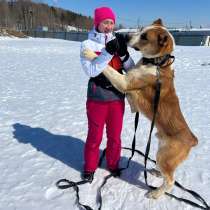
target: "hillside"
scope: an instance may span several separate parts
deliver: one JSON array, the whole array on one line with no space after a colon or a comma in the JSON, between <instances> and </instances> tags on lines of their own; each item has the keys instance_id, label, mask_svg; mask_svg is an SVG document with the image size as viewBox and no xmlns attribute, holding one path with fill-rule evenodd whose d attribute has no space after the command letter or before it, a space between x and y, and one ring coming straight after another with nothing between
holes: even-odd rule
<instances>
[{"instance_id":1,"label":"hillside","mask_svg":"<svg viewBox=\"0 0 210 210\"><path fill-rule=\"evenodd\" d=\"M0 28L7 28L19 31L26 30L40 30L44 27L51 31L61 31L59 30L65 31L69 25L71 26L85 30L89 30L92 26L92 18L66 10L48 5L43 3L39 3L34 1L28 0L12 0L8 1L4 0L0 0Z\"/></svg>"}]
</instances>

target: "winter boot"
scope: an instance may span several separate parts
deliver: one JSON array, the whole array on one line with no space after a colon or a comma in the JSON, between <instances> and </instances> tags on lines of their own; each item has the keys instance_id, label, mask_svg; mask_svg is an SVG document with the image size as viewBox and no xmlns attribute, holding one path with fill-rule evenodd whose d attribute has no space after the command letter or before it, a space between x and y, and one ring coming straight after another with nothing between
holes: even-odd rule
<instances>
[{"instance_id":1,"label":"winter boot","mask_svg":"<svg viewBox=\"0 0 210 210\"><path fill-rule=\"evenodd\" d=\"M83 180L88 181L89 183L93 183L92 182L94 178L94 172L84 171L82 175Z\"/></svg>"}]
</instances>

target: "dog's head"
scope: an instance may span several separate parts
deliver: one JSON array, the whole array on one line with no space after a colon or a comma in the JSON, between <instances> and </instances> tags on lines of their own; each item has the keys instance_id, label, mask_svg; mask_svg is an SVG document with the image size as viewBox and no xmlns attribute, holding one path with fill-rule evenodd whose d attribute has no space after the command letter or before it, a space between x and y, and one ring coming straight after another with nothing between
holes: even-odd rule
<instances>
[{"instance_id":1,"label":"dog's head","mask_svg":"<svg viewBox=\"0 0 210 210\"><path fill-rule=\"evenodd\" d=\"M167 29L163 26L162 21L160 18L152 23L152 25L146 27L141 30L140 32L133 35L129 35L128 38L128 45L136 49L141 51L144 57L152 58L154 57L158 57L162 56L166 54L170 54L174 49L175 42L173 37Z\"/></svg>"}]
</instances>

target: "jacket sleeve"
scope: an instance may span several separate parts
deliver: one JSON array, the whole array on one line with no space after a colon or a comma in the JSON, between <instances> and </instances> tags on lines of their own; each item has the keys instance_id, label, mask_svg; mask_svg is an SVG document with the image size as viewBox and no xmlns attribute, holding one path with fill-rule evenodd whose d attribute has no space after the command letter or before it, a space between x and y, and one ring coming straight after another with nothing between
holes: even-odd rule
<instances>
[{"instance_id":1,"label":"jacket sleeve","mask_svg":"<svg viewBox=\"0 0 210 210\"><path fill-rule=\"evenodd\" d=\"M91 61L87 59L83 56L83 51L86 49L92 49L91 45L84 41L81 45L80 55L80 59L82 67L82 68L86 74L90 77L95 77L98 75L105 69L112 58L113 56L108 53L104 47L101 51L101 53L98 57Z\"/></svg>"},{"instance_id":2,"label":"jacket sleeve","mask_svg":"<svg viewBox=\"0 0 210 210\"><path fill-rule=\"evenodd\" d=\"M129 69L133 68L135 65L135 64L132 58L131 57L130 55L128 59L128 60L123 63L123 66L126 72L130 70Z\"/></svg>"}]
</instances>

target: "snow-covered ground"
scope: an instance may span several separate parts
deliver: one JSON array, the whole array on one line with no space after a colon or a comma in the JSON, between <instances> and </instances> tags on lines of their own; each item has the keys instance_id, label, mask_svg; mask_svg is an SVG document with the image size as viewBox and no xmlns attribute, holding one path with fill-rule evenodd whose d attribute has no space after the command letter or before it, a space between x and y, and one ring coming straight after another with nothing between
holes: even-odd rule
<instances>
[{"instance_id":1,"label":"snow-covered ground","mask_svg":"<svg viewBox=\"0 0 210 210\"><path fill-rule=\"evenodd\" d=\"M83 164L83 149L87 131L87 123L85 107L86 97L86 90L88 78L82 70L80 65L79 54L80 42L46 39L1 39L0 41L0 128L0 210L68 210L79 209L75 204L75 192L71 189L62 191L55 189L55 183L58 179L65 178L76 181L80 180L80 174ZM190 127L199 139L199 144L192 151L189 157L176 172L176 180L185 186L198 192L210 203L210 163L209 159L210 145L210 103L210 48L204 47L181 47L177 46L175 52L176 59L175 64L175 83L182 110ZM103 189L103 210L153 210L179 210L196 209L192 207L165 196L158 200L151 200L143 196L146 192L143 175L143 158L135 154L129 169L125 171L119 179L114 178L110 179ZM97 190L108 172L104 167L97 170L93 183L80 187L81 202L89 205L97 209L96 198ZM134 123L134 114L130 113L129 104L126 105L122 138L123 146L131 146ZM141 115L137 136L137 149L144 151L149 131L150 123ZM154 158L157 147L157 139L153 136L151 151L151 156ZM149 183L158 186L162 180L149 175ZM175 187L172 193L188 198L192 197ZM130 153L123 150L121 164L125 165ZM137 52L130 50L132 56L137 61L141 55ZM102 150L106 144L105 135L101 148ZM149 167L154 166L149 163Z\"/></svg>"}]
</instances>

